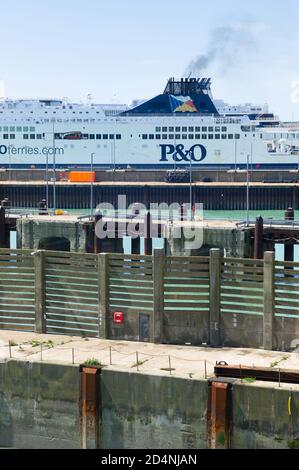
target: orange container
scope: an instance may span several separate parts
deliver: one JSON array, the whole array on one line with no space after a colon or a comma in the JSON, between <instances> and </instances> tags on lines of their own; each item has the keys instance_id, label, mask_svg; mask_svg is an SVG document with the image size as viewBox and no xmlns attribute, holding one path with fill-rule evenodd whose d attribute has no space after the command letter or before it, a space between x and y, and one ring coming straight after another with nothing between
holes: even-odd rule
<instances>
[{"instance_id":1,"label":"orange container","mask_svg":"<svg viewBox=\"0 0 299 470\"><path fill-rule=\"evenodd\" d=\"M96 178L96 176L95 172L85 171L72 171L70 172L69 173L69 181L72 182L95 182Z\"/></svg>"}]
</instances>

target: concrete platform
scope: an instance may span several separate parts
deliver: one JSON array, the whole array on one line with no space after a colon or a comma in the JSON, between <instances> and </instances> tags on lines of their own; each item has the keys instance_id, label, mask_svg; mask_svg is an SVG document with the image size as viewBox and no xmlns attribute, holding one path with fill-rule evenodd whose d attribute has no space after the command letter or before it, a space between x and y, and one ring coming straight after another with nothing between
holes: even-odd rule
<instances>
[{"instance_id":1,"label":"concrete platform","mask_svg":"<svg viewBox=\"0 0 299 470\"><path fill-rule=\"evenodd\" d=\"M138 368L141 373L160 375L170 375L169 368L169 356L172 370L171 374L176 377L199 379L205 378L205 364L206 362L207 378L212 377L216 361L224 361L231 365L245 365L274 368L299 370L299 353L288 353L262 350L258 349L194 347L120 341L104 340L92 338L83 338L71 336L28 333L6 330L1 330L0 335L0 362L4 362L10 359L15 359L30 362L39 362L65 364L81 364L90 359L96 359L106 368L113 370L124 370L128 372L137 372L137 352L139 364ZM299 390L299 385L281 384L281 388ZM269 386L270 382L259 382L259 386ZM15 344L9 348L9 342ZM278 383L274 383L273 387L278 387ZM110 356L112 360L112 366L110 362Z\"/></svg>"}]
</instances>

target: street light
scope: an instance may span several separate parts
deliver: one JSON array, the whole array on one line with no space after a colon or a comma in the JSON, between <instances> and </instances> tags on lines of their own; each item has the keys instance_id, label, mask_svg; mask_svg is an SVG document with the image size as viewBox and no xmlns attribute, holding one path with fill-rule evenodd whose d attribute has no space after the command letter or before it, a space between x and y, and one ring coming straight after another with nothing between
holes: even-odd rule
<instances>
[{"instance_id":1,"label":"street light","mask_svg":"<svg viewBox=\"0 0 299 470\"><path fill-rule=\"evenodd\" d=\"M56 156L55 141L54 124L54 120L52 121L53 125L53 166L53 207L54 214L55 216L56 206Z\"/></svg>"},{"instance_id":2,"label":"street light","mask_svg":"<svg viewBox=\"0 0 299 470\"><path fill-rule=\"evenodd\" d=\"M91 174L90 183L90 217L92 217L93 213L93 180L92 175L93 169L93 165L95 153L91 153L91 161L90 168Z\"/></svg>"},{"instance_id":3,"label":"street light","mask_svg":"<svg viewBox=\"0 0 299 470\"><path fill-rule=\"evenodd\" d=\"M247 166L246 189L246 222L247 228L249 225L249 154L247 154Z\"/></svg>"},{"instance_id":4,"label":"street light","mask_svg":"<svg viewBox=\"0 0 299 470\"><path fill-rule=\"evenodd\" d=\"M189 155L190 157L189 162L190 160L189 173L189 193L190 211L190 220L193 220L192 203L192 158L191 153L189 150Z\"/></svg>"}]
</instances>

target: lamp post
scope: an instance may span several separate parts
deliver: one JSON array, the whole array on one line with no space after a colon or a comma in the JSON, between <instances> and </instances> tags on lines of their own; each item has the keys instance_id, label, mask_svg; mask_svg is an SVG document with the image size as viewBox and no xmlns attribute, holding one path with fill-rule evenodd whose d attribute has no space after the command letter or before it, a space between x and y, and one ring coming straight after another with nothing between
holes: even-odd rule
<instances>
[{"instance_id":1,"label":"lamp post","mask_svg":"<svg viewBox=\"0 0 299 470\"><path fill-rule=\"evenodd\" d=\"M249 226L249 154L247 154L247 166L246 189L246 225Z\"/></svg>"},{"instance_id":2,"label":"lamp post","mask_svg":"<svg viewBox=\"0 0 299 470\"><path fill-rule=\"evenodd\" d=\"M94 157L95 153L91 153L90 169L91 173L90 186L90 217L92 217L93 213L93 180L92 175L93 169Z\"/></svg>"},{"instance_id":3,"label":"lamp post","mask_svg":"<svg viewBox=\"0 0 299 470\"><path fill-rule=\"evenodd\" d=\"M54 214L55 216L56 206L56 157L55 140L54 123L54 119L53 121L53 131L52 129L53 135L53 208Z\"/></svg>"},{"instance_id":4,"label":"lamp post","mask_svg":"<svg viewBox=\"0 0 299 470\"><path fill-rule=\"evenodd\" d=\"M190 160L189 158L190 163L189 170L189 194L190 212L190 220L193 220L192 203L192 158L191 153L189 150L189 154Z\"/></svg>"}]
</instances>

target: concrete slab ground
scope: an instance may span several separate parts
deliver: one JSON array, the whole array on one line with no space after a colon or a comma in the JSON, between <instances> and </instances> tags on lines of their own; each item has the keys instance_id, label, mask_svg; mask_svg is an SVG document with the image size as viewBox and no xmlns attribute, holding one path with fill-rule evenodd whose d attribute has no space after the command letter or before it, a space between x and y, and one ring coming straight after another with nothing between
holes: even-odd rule
<instances>
[{"instance_id":1,"label":"concrete slab ground","mask_svg":"<svg viewBox=\"0 0 299 470\"><path fill-rule=\"evenodd\" d=\"M262 350L258 349L228 348L217 348L169 345L122 341L104 340L93 338L83 338L72 336L29 333L7 330L1 330L0 335L0 362L12 359L22 360L32 362L38 362L42 361L48 363L81 364L90 359L96 359L104 366L110 369L124 370L133 372L137 372L137 357L138 359L138 372L162 375L169 375L169 363L172 369L171 374L178 377L200 379L205 378L205 366L208 378L212 376L216 361L224 361L231 365L244 365L288 369L299 370L299 352L288 353ZM290 388L290 384L282 384L282 387ZM265 386L269 386L269 382L264 382ZM279 386L276 382L275 387Z\"/></svg>"}]
</instances>

